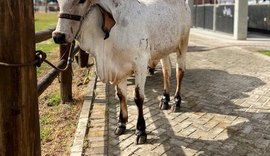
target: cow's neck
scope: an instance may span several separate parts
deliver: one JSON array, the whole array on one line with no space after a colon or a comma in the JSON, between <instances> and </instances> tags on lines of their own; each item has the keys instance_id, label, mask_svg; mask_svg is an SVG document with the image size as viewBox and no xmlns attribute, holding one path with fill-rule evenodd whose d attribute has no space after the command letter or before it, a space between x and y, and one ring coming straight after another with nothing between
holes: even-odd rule
<instances>
[{"instance_id":1,"label":"cow's neck","mask_svg":"<svg viewBox=\"0 0 270 156\"><path fill-rule=\"evenodd\" d=\"M96 0L96 2L94 3L98 4L108 12L113 15L114 18L116 15L116 9L119 5L119 4L124 2L125 1L127 0Z\"/></svg>"},{"instance_id":2,"label":"cow's neck","mask_svg":"<svg viewBox=\"0 0 270 156\"><path fill-rule=\"evenodd\" d=\"M104 35L104 33L101 28L102 26L102 16L99 9L96 7L87 15L82 24L78 41L79 41L80 45L80 46L83 50L88 51L93 54L95 55L96 50L97 51L101 51L97 48L100 48L100 45L98 45L102 42L101 38L102 39Z\"/></svg>"},{"instance_id":3,"label":"cow's neck","mask_svg":"<svg viewBox=\"0 0 270 156\"><path fill-rule=\"evenodd\" d=\"M101 28L102 24L102 16L99 9L98 8L94 8L87 16L82 25L79 39L78 40L82 49L94 55L96 62L96 64L97 72L102 81L105 82L114 81L115 77L115 74L114 74L116 69L113 69L114 63L112 59L113 53L111 52L112 46L111 41L110 43L110 38L104 40L104 33Z\"/></svg>"},{"instance_id":4,"label":"cow's neck","mask_svg":"<svg viewBox=\"0 0 270 156\"><path fill-rule=\"evenodd\" d=\"M103 7L104 9L108 11L112 11L112 7L115 5L112 5L116 2L114 1L122 1L120 0L96 0L96 3Z\"/></svg>"}]
</instances>

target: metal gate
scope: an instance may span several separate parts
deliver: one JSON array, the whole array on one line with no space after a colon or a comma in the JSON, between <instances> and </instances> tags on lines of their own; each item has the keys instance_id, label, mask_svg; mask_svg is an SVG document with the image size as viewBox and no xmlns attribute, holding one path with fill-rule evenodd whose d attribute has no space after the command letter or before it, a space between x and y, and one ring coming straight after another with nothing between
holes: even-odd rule
<instances>
[{"instance_id":1,"label":"metal gate","mask_svg":"<svg viewBox=\"0 0 270 156\"><path fill-rule=\"evenodd\" d=\"M194 4L192 9L193 15L193 26L196 27L224 32L233 34L234 20L234 6L233 2L218 0L217 1L213 0L194 0Z\"/></svg>"},{"instance_id":2,"label":"metal gate","mask_svg":"<svg viewBox=\"0 0 270 156\"><path fill-rule=\"evenodd\" d=\"M196 27L198 27L206 29L213 29L213 18L214 20L213 11L214 5L210 3L210 1L205 2L205 1L200 0L196 0L194 1L193 10L193 25Z\"/></svg>"},{"instance_id":3,"label":"metal gate","mask_svg":"<svg viewBox=\"0 0 270 156\"><path fill-rule=\"evenodd\" d=\"M193 22L193 26L196 27L206 29L223 32L233 34L234 32L234 23L235 9L234 0L195 0L192 9L191 7L193 17L192 18ZM270 33L270 0L248 0L248 18L247 16L248 24L248 31L260 31Z\"/></svg>"},{"instance_id":4,"label":"metal gate","mask_svg":"<svg viewBox=\"0 0 270 156\"><path fill-rule=\"evenodd\" d=\"M267 2L269 3L255 4L250 4L248 7L249 10L248 15L249 16L248 21L248 25L249 31L260 31L270 33L270 1Z\"/></svg>"}]
</instances>

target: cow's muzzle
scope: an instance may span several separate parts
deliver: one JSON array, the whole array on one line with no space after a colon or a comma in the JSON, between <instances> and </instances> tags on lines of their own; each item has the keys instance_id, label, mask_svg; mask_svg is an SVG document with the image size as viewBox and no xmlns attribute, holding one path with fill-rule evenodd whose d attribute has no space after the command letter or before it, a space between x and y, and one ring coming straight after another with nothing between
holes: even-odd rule
<instances>
[{"instance_id":1,"label":"cow's muzzle","mask_svg":"<svg viewBox=\"0 0 270 156\"><path fill-rule=\"evenodd\" d=\"M67 43L65 37L66 39L66 35L64 33L58 32L54 32L52 36L53 39L56 44L63 44Z\"/></svg>"}]
</instances>

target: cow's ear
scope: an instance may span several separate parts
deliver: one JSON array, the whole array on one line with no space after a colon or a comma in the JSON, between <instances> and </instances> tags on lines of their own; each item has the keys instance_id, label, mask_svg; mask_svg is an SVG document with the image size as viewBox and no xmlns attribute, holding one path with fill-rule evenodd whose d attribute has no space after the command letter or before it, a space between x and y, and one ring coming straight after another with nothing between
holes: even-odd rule
<instances>
[{"instance_id":1,"label":"cow's ear","mask_svg":"<svg viewBox=\"0 0 270 156\"><path fill-rule=\"evenodd\" d=\"M111 14L104 9L100 6L98 7L100 8L103 18L103 20L102 29L105 34L104 40L108 38L110 33L110 31L115 24L116 23L112 15L113 14Z\"/></svg>"}]
</instances>

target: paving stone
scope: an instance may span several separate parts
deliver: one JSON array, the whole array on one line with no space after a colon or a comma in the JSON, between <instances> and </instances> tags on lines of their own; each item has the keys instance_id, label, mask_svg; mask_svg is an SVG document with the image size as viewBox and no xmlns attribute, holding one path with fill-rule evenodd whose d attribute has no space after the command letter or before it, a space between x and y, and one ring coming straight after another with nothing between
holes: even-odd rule
<instances>
[{"instance_id":1,"label":"paving stone","mask_svg":"<svg viewBox=\"0 0 270 156\"><path fill-rule=\"evenodd\" d=\"M93 155L100 154L106 154L107 152L107 147L91 147L91 152L89 153Z\"/></svg>"},{"instance_id":2,"label":"paving stone","mask_svg":"<svg viewBox=\"0 0 270 156\"><path fill-rule=\"evenodd\" d=\"M161 155L166 152L166 148L165 150L164 146L160 145L158 146L151 151L155 151L153 152L158 153L160 155Z\"/></svg>"},{"instance_id":3,"label":"paving stone","mask_svg":"<svg viewBox=\"0 0 270 156\"><path fill-rule=\"evenodd\" d=\"M269 133L270 129L270 74L269 70L270 64L270 59L268 59L241 48L232 46L245 43L236 41L215 39L206 36L202 36L191 33L191 39L192 45L206 49L205 51L199 51L195 52L191 51L187 53L187 68L182 84L182 103L181 112L177 113L171 113L170 110L160 110L158 106L163 89L162 83L163 81L160 64L156 68L155 75L147 77L145 94L144 113L147 129L148 139L146 145L136 145L134 142L136 137L135 133L137 120L137 108L133 100L134 84L134 77L129 77L128 80L127 94L129 119L126 133L120 136L114 135L114 131L118 121L120 108L118 99L115 98L114 87L110 85L106 85L98 81L96 89L96 98L93 104L88 124L90 124L86 140L88 145L85 150L85 154L117 156L121 155L146 156L157 156L162 155L175 156L179 155L194 156L208 156L247 155L251 156L256 155L269 155L270 151L270 137ZM171 83L172 91L175 91L175 70L172 70ZM173 53L170 57L172 62L172 69L175 69L176 56ZM170 104L173 104L173 92L171 92L171 100Z\"/></svg>"},{"instance_id":4,"label":"paving stone","mask_svg":"<svg viewBox=\"0 0 270 156\"><path fill-rule=\"evenodd\" d=\"M229 138L231 136L228 135L228 131L226 128L225 130L216 136L215 137L216 140L224 140Z\"/></svg>"},{"instance_id":5,"label":"paving stone","mask_svg":"<svg viewBox=\"0 0 270 156\"><path fill-rule=\"evenodd\" d=\"M141 148L137 146L129 146L129 147L122 151L121 154L121 155L125 156L134 155L135 152L136 154L136 150L137 151Z\"/></svg>"},{"instance_id":6,"label":"paving stone","mask_svg":"<svg viewBox=\"0 0 270 156\"><path fill-rule=\"evenodd\" d=\"M89 145L92 147L106 147L107 146L107 142L99 141L101 142L93 142Z\"/></svg>"},{"instance_id":7,"label":"paving stone","mask_svg":"<svg viewBox=\"0 0 270 156\"><path fill-rule=\"evenodd\" d=\"M155 151L153 151L141 150L141 151L137 153L137 152L135 153L139 156L160 156L160 154Z\"/></svg>"},{"instance_id":8,"label":"paving stone","mask_svg":"<svg viewBox=\"0 0 270 156\"><path fill-rule=\"evenodd\" d=\"M188 148L184 148L186 149L182 149L184 154L190 156L192 156L196 154L198 152L196 150Z\"/></svg>"}]
</instances>

